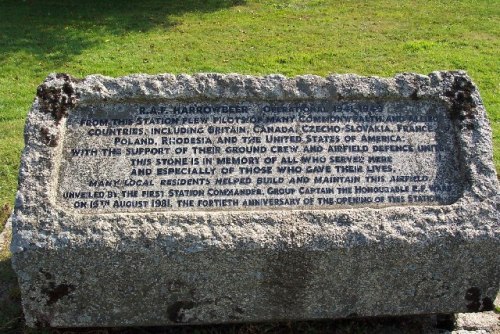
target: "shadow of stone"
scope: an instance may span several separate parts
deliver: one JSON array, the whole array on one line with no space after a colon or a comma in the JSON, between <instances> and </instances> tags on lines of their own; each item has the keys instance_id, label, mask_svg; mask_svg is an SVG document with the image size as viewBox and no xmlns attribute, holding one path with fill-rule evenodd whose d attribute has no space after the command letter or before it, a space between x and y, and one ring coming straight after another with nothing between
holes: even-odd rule
<instances>
[{"instance_id":1,"label":"shadow of stone","mask_svg":"<svg viewBox=\"0 0 500 334\"><path fill-rule=\"evenodd\" d=\"M2 239L6 241L0 243L0 333L18 333L19 329L23 322L20 291L17 280L17 277L12 267L11 259L11 255L9 251L11 233L10 229L5 231Z\"/></svg>"},{"instance_id":2,"label":"shadow of stone","mask_svg":"<svg viewBox=\"0 0 500 334\"><path fill-rule=\"evenodd\" d=\"M450 330L450 326L442 326L438 318L452 319L452 315L430 316L385 317L381 318L349 319L305 321L271 322L267 323L202 325L193 326L189 325L156 327L103 328L45 329L50 333L74 334L78 333L95 334L132 334L136 333L149 334L188 334L192 333L205 334L256 334L260 333L277 334L299 333L332 334L422 334L441 333ZM35 331L29 333L42 333Z\"/></svg>"},{"instance_id":3,"label":"shadow of stone","mask_svg":"<svg viewBox=\"0 0 500 334\"><path fill-rule=\"evenodd\" d=\"M187 12L206 13L244 4L244 0L187 0L181 1L167 0L122 1L112 0L108 1L94 0L83 1L73 0L62 1L48 0L44 1L32 0L19 1L9 0L0 2L0 64L8 55L22 51L28 56L35 56L38 60L54 65L58 65L81 53L86 49L105 42L101 36L110 34L120 36L124 35L130 32L144 32L154 28L168 29L177 23L171 19L175 15L180 15Z\"/></svg>"}]
</instances>

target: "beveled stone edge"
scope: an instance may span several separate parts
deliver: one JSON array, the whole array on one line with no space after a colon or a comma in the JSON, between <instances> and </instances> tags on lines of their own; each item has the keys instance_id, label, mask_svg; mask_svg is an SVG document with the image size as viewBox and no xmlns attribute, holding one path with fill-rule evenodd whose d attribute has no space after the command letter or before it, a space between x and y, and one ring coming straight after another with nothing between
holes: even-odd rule
<instances>
[{"instance_id":1,"label":"beveled stone edge","mask_svg":"<svg viewBox=\"0 0 500 334\"><path fill-rule=\"evenodd\" d=\"M190 242L211 246L202 240L203 226L209 223L221 227L229 224L239 232L256 228L269 236L272 240L269 245L277 246L282 243L277 237L283 235L283 228L269 227L288 221L298 221L296 233L304 233L304 229L312 228L315 221L335 223L346 217L358 217L363 222L362 233L379 241L388 236L387 232L368 231L371 223L383 222L386 216L398 214L405 217L416 217L426 212L457 216L465 219L463 208L482 207L492 215L490 220L483 220L482 233L498 239L500 233L494 229L499 212L494 208L499 201L497 180L492 158L491 131L479 93L466 72L434 72L427 76L405 73L391 78L363 77L355 75L332 75L325 78L309 75L289 78L279 75L256 77L232 74L162 75L133 75L116 79L94 75L79 81L65 74L50 74L39 89L26 123L25 134L26 146L23 153L19 177L19 189L13 216L14 232L13 253L28 248L65 246L64 235L74 231L92 244L88 229L84 225L95 224L98 229L111 223L121 227L120 233L116 226L109 229L110 235L119 236L129 224L141 224L148 229L156 222L171 225L189 224L193 230L194 239L188 236L176 246ZM280 100L327 99L338 101L369 99L433 99L443 101L455 116L460 126L459 135L462 163L467 169L464 173L470 181L465 188L464 196L454 204L446 206L406 206L375 209L359 208L345 209L282 211L238 211L182 213L161 212L138 214L101 214L89 219L88 215L67 214L54 206L54 185L49 183L54 177L56 162L60 157L66 116L76 106L102 100L110 103L142 100L151 98L166 101L182 97L186 100L208 99L231 100L272 99ZM347 238L350 228L341 228L334 232ZM175 231L170 226L162 226L161 236ZM407 243L404 231L396 230ZM287 240L283 245L301 244ZM401 224L406 218L393 223L394 227ZM233 237L226 246L236 242ZM52 235L55 229L62 235ZM414 241L424 237L422 232ZM438 219L446 227L445 219ZM440 222L433 227L439 230ZM474 228L480 227L478 220ZM208 234L217 232L213 228ZM454 232L448 228L450 235Z\"/></svg>"}]
</instances>

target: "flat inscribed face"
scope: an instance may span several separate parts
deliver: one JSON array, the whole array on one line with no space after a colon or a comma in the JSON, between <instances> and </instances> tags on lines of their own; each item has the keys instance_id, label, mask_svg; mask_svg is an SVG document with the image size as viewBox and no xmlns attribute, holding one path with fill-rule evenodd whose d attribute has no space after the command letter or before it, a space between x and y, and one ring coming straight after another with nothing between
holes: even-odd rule
<instances>
[{"instance_id":1,"label":"flat inscribed face","mask_svg":"<svg viewBox=\"0 0 500 334\"><path fill-rule=\"evenodd\" d=\"M67 120L60 163L56 197L59 205L76 213L99 213L181 211L327 210L346 208L452 204L461 196L463 187L461 180L456 132L444 106L434 101L378 101L340 102L325 101L263 102L189 102L105 104L79 107L72 111Z\"/></svg>"}]
</instances>

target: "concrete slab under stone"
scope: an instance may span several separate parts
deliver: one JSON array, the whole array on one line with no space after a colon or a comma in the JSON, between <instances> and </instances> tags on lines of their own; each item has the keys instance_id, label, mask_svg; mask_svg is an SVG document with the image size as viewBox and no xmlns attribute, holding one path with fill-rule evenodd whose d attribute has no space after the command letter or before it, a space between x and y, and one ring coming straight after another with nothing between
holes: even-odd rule
<instances>
[{"instance_id":1,"label":"concrete slab under stone","mask_svg":"<svg viewBox=\"0 0 500 334\"><path fill-rule=\"evenodd\" d=\"M470 331L481 330L487 331L489 333L500 333L500 314L496 313L492 311L487 312L458 314L456 314L456 330L468 330Z\"/></svg>"},{"instance_id":2,"label":"concrete slab under stone","mask_svg":"<svg viewBox=\"0 0 500 334\"><path fill-rule=\"evenodd\" d=\"M467 312L490 310L500 282L500 244L498 183L492 161L491 130L477 89L465 72L434 72L427 76L403 73L392 78L364 77L348 75L285 77L278 75L256 77L233 74L161 75L134 75L117 79L94 75L79 81L65 74L51 74L39 88L26 124L19 188L13 215L13 265L18 273L27 325L34 326L81 327L219 323Z\"/></svg>"}]
</instances>

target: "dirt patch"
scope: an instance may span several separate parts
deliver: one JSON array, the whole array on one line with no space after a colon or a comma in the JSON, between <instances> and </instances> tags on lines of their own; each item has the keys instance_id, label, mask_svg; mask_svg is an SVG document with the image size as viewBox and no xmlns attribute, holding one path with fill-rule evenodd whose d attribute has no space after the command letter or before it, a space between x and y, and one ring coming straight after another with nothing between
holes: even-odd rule
<instances>
[{"instance_id":1,"label":"dirt patch","mask_svg":"<svg viewBox=\"0 0 500 334\"><path fill-rule=\"evenodd\" d=\"M0 232L3 231L4 228L6 224L7 220L11 213L11 209L12 210L9 204L5 203L0 209Z\"/></svg>"}]
</instances>

